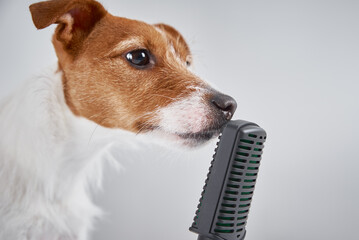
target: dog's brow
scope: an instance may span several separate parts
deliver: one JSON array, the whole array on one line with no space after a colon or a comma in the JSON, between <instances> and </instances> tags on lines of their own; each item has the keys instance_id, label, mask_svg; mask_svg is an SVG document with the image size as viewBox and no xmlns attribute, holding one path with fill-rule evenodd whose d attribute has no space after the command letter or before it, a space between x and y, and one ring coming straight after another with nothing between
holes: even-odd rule
<instances>
[{"instance_id":1,"label":"dog's brow","mask_svg":"<svg viewBox=\"0 0 359 240\"><path fill-rule=\"evenodd\" d=\"M123 40L116 45L108 54L109 55L111 55L113 53L120 52L127 49L132 47L136 47L143 46L143 42L141 38L135 37L134 37L127 39Z\"/></svg>"}]
</instances>

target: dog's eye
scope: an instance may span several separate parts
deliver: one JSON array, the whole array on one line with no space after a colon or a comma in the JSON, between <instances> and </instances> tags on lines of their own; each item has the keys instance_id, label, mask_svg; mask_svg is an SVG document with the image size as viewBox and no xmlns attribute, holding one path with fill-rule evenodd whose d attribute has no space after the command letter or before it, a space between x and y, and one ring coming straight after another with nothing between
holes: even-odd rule
<instances>
[{"instance_id":1,"label":"dog's eye","mask_svg":"<svg viewBox=\"0 0 359 240\"><path fill-rule=\"evenodd\" d=\"M186 65L187 67L191 66L192 60L192 56L190 55L189 54L186 58Z\"/></svg>"},{"instance_id":2,"label":"dog's eye","mask_svg":"<svg viewBox=\"0 0 359 240\"><path fill-rule=\"evenodd\" d=\"M142 68L150 64L150 56L148 51L144 49L138 49L140 50L135 50L127 53L126 56L127 61L134 65Z\"/></svg>"}]
</instances>

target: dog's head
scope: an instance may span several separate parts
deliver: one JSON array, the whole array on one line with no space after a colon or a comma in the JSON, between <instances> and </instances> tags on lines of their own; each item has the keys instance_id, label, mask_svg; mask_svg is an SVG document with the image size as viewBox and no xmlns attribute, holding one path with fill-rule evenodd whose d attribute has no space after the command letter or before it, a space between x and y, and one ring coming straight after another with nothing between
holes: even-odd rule
<instances>
[{"instance_id":1,"label":"dog's head","mask_svg":"<svg viewBox=\"0 0 359 240\"><path fill-rule=\"evenodd\" d=\"M53 37L53 42L59 62L60 69L63 73L64 92L67 105L75 115L84 117L108 128L119 128L138 133L155 131L178 140L185 145L197 145L211 138L218 133L221 127L231 119L236 108L236 102L232 98L213 89L205 82L192 73L189 69L191 62L191 54L189 48L181 34L172 27L164 24L151 25L138 21L114 16L108 13L99 2L91 0L52 0L31 5L30 9L35 26L40 30L54 23L58 24Z\"/></svg>"}]
</instances>

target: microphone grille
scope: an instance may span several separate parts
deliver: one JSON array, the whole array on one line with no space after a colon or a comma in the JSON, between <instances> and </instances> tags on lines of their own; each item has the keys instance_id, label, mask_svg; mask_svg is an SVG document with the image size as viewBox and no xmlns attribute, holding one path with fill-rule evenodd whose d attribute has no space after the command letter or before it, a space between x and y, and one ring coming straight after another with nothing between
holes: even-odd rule
<instances>
[{"instance_id":1,"label":"microphone grille","mask_svg":"<svg viewBox=\"0 0 359 240\"><path fill-rule=\"evenodd\" d=\"M212 239L224 239L229 240L244 239L245 233L245 228L257 178L260 163L264 145L266 138L266 132L256 124L240 120L229 122L223 130L216 148L211 164L192 226L190 230Z\"/></svg>"}]
</instances>

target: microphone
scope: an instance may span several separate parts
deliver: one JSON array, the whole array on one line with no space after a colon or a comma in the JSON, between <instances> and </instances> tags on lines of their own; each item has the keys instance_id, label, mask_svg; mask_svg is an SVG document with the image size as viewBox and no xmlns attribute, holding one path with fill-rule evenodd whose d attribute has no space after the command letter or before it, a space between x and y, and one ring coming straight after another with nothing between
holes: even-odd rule
<instances>
[{"instance_id":1,"label":"microphone","mask_svg":"<svg viewBox=\"0 0 359 240\"><path fill-rule=\"evenodd\" d=\"M248 215L254 191L266 136L266 132L255 123L239 120L229 121L223 129L219 139L203 189L195 215L193 223L189 230L198 234L198 240L244 240L246 233L245 227L247 223Z\"/></svg>"}]
</instances>

